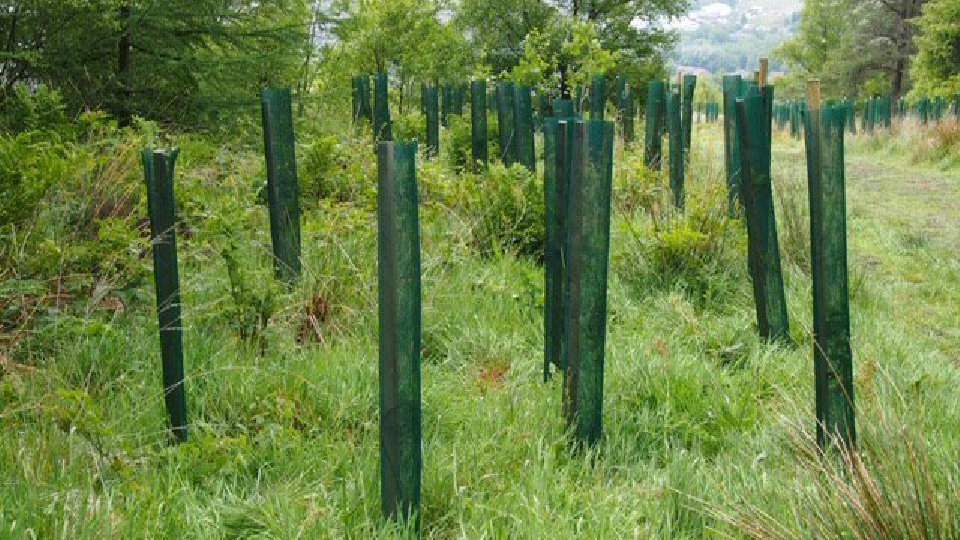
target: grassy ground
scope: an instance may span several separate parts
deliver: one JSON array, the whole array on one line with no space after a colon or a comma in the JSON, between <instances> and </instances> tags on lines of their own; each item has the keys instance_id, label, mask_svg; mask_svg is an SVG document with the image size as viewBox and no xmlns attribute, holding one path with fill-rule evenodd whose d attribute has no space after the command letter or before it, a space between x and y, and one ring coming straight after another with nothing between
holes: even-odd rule
<instances>
[{"instance_id":1,"label":"grassy ground","mask_svg":"<svg viewBox=\"0 0 960 540\"><path fill-rule=\"evenodd\" d=\"M829 464L810 456L813 396L810 289L806 250L804 161L800 143L778 134L773 157L794 348L764 344L756 338L741 224L724 219L720 130L701 125L695 135L688 217L677 217L664 207L662 187L637 188L639 148L619 155L612 245L604 440L594 455L568 452L557 380L540 383L542 271L531 259L509 255L478 256L468 211L451 202L461 180L444 167L422 165L423 188L424 462L422 519L426 538L542 538L867 537L869 531L887 532L873 538L958 538L960 512L960 256L960 172L911 162L907 151L878 152L887 142L860 137L849 145L847 166L853 344L864 473L847 482ZM264 208L237 202L255 197L249 177L262 170L256 150L191 152L187 139L177 184L189 218L181 239L191 441L176 448L167 444L160 388L157 331L149 279L129 287L91 286L89 296L54 310L0 361L0 538L394 538L404 534L380 520L377 436L376 246L374 215L365 204L313 204L304 215L305 283L294 292L270 292L268 238ZM237 339L238 309L221 253L225 238L234 238L251 294L277 304L259 344Z\"/></svg>"}]
</instances>

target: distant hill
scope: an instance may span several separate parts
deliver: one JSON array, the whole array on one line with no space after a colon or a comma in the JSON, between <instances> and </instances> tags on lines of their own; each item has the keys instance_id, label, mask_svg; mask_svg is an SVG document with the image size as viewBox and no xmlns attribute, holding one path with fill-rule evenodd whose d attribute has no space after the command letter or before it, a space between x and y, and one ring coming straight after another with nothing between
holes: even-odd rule
<instances>
[{"instance_id":1,"label":"distant hill","mask_svg":"<svg viewBox=\"0 0 960 540\"><path fill-rule=\"evenodd\" d=\"M687 70L703 70L714 73L751 72L755 69L761 56L768 56L770 51L786 39L793 35L798 25L802 0L694 0L687 15L679 20L671 21L668 26L677 29L680 34L680 41L672 59L675 65ZM784 68L773 60L770 69L775 72Z\"/></svg>"}]
</instances>

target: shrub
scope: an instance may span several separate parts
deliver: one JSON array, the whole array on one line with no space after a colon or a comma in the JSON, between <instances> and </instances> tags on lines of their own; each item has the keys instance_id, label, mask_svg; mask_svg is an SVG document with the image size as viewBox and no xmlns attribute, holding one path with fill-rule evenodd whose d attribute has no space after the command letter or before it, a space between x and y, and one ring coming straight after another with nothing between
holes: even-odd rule
<instances>
[{"instance_id":1,"label":"shrub","mask_svg":"<svg viewBox=\"0 0 960 540\"><path fill-rule=\"evenodd\" d=\"M785 260L790 262L809 275L811 268L810 241L810 225L807 198L799 185L792 183L783 183L776 191L776 195L779 205L777 216L777 222L781 254Z\"/></svg>"},{"instance_id":2,"label":"shrub","mask_svg":"<svg viewBox=\"0 0 960 540\"><path fill-rule=\"evenodd\" d=\"M418 109L410 108L406 113L394 115L392 118L392 134L395 141L419 141L424 145L426 140L426 118Z\"/></svg>"},{"instance_id":3,"label":"shrub","mask_svg":"<svg viewBox=\"0 0 960 540\"><path fill-rule=\"evenodd\" d=\"M472 129L470 117L463 115L450 115L448 127L445 131L446 137L441 143L441 152L445 157L446 162L457 171L461 171L472 162Z\"/></svg>"},{"instance_id":4,"label":"shrub","mask_svg":"<svg viewBox=\"0 0 960 540\"><path fill-rule=\"evenodd\" d=\"M301 157L298 163L298 179L300 183L300 196L301 204L315 206L318 200L323 199L341 203L355 203L371 207L376 203L376 182L371 180L376 174L375 170L376 160L370 149L370 144L367 140L352 139L342 142L335 136L325 136L317 139L301 149Z\"/></svg>"},{"instance_id":5,"label":"shrub","mask_svg":"<svg viewBox=\"0 0 960 540\"><path fill-rule=\"evenodd\" d=\"M24 83L17 83L10 92L0 100L0 132L7 131L15 133L32 130L52 130L61 129L66 125L68 120L65 110L65 106L59 92L43 84L38 85L32 89Z\"/></svg>"},{"instance_id":6,"label":"shrub","mask_svg":"<svg viewBox=\"0 0 960 540\"><path fill-rule=\"evenodd\" d=\"M473 182L470 204L470 213L474 220L471 245L480 254L486 256L504 252L508 252L542 261L544 255L545 235L545 213L542 186L538 176L521 165L516 164L508 168L494 163L482 174L463 177L465 182Z\"/></svg>"},{"instance_id":7,"label":"shrub","mask_svg":"<svg viewBox=\"0 0 960 540\"><path fill-rule=\"evenodd\" d=\"M707 200L690 199L686 213L680 214L672 211L661 216L656 215L639 230L628 223L625 230L629 240L620 244L612 256L614 269L624 282L641 294L656 290L679 288L703 306L727 299L746 280L745 267L746 239L742 224L727 217L722 190L710 191Z\"/></svg>"},{"instance_id":8,"label":"shrub","mask_svg":"<svg viewBox=\"0 0 960 540\"><path fill-rule=\"evenodd\" d=\"M645 166L642 153L624 153L615 159L613 205L618 212L624 214L630 214L638 210L644 210L648 212L656 212L665 204L669 204L666 197L668 190L664 181L662 174L651 170Z\"/></svg>"}]
</instances>

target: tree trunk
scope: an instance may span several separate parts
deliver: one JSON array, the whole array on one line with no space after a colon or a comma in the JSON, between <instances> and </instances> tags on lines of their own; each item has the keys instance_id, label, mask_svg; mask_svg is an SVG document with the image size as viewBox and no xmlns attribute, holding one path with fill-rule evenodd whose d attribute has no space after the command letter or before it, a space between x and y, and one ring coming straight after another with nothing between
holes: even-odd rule
<instances>
[{"instance_id":1,"label":"tree trunk","mask_svg":"<svg viewBox=\"0 0 960 540\"><path fill-rule=\"evenodd\" d=\"M903 91L903 83L905 74L906 64L905 59L901 56L899 56L895 64L891 87L891 103L898 103Z\"/></svg>"},{"instance_id":2,"label":"tree trunk","mask_svg":"<svg viewBox=\"0 0 960 540\"><path fill-rule=\"evenodd\" d=\"M119 85L117 110L118 125L122 127L129 126L132 121L131 103L132 91L130 84L130 75L132 43L130 37L131 0L127 1L120 9L119 17L121 21L122 33L119 41L117 72Z\"/></svg>"}]
</instances>

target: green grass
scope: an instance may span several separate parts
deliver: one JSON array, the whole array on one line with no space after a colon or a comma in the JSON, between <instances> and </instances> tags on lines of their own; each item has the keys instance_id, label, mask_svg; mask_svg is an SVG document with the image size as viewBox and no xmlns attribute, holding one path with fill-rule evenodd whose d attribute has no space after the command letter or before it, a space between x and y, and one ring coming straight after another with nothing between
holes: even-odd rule
<instances>
[{"instance_id":1,"label":"green grass","mask_svg":"<svg viewBox=\"0 0 960 540\"><path fill-rule=\"evenodd\" d=\"M444 166L422 166L424 462L422 520L426 538L839 538L956 538L960 531L960 260L958 254L960 174L895 153L875 153L884 146L861 136L848 149L848 193L853 346L865 475L849 478L809 452L814 422L809 272L800 256L784 256L794 348L762 344L756 336L741 225L672 217L661 185L636 167L642 148L617 154L617 200L645 204L617 204L613 228L603 441L594 454L571 454L561 412L559 380L540 383L542 340L542 271L532 260L511 254L480 257L471 246L476 209L458 201L463 180ZM296 291L279 293L278 308L266 329L267 353L237 340L222 246L224 225L236 232L254 287L269 281L269 236L264 208L253 204L263 164L255 147L220 152L197 137L186 140L177 185L190 234L180 236L191 441L177 448L168 444L161 395L157 332L150 279L123 288L110 278L56 309L48 299L0 359L0 538L398 538L405 534L380 518L378 476L375 216L369 204L309 204L304 214L304 282ZM723 213L722 136L716 125L697 126L689 184L690 214ZM805 173L801 144L778 134L774 146L774 189L797 198L798 218L781 227L795 254L804 249ZM653 257L663 245L658 232L684 229L718 240L705 247L681 235L674 277ZM322 338L299 341L307 299L318 296L331 308L318 324ZM875 506L905 528L873 528L862 520L857 505L876 499ZM365 151L352 160L360 182L375 182ZM846 489L872 479L877 489Z\"/></svg>"}]
</instances>

